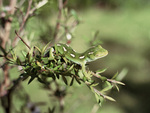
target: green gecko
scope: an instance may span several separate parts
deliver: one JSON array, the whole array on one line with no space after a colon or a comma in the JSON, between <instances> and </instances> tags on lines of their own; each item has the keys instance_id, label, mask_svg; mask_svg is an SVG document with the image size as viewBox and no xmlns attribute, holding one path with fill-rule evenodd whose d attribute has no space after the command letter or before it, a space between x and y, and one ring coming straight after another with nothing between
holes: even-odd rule
<instances>
[{"instance_id":1,"label":"green gecko","mask_svg":"<svg viewBox=\"0 0 150 113\"><path fill-rule=\"evenodd\" d=\"M87 76L85 77L89 78L87 73L86 70L85 64L88 62L90 62L106 56L108 53L108 51L100 46L101 45L94 46L90 48L86 51L82 53L78 53L69 46L70 45L64 44L59 43L56 45L57 47L58 52L65 56L65 57L71 61L80 65L81 65L84 76Z\"/></svg>"}]
</instances>

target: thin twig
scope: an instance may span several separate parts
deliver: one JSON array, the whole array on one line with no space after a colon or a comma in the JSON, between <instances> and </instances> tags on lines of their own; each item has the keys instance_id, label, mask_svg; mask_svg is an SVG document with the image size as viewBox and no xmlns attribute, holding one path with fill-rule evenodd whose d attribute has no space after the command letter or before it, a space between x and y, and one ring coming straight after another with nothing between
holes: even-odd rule
<instances>
[{"instance_id":1,"label":"thin twig","mask_svg":"<svg viewBox=\"0 0 150 113\"><path fill-rule=\"evenodd\" d=\"M24 17L23 12L20 8L16 7L14 7L18 10L19 10L20 13L22 17L22 21Z\"/></svg>"},{"instance_id":2,"label":"thin twig","mask_svg":"<svg viewBox=\"0 0 150 113\"><path fill-rule=\"evenodd\" d=\"M16 33L17 37L19 37L22 42L30 49L31 49L29 45L19 36L16 30L15 31L15 35Z\"/></svg>"},{"instance_id":3,"label":"thin twig","mask_svg":"<svg viewBox=\"0 0 150 113\"><path fill-rule=\"evenodd\" d=\"M125 84L119 81L112 79L106 79L107 81L115 84L125 85ZM101 79L101 76L96 74L93 72L91 74L96 77Z\"/></svg>"},{"instance_id":4,"label":"thin twig","mask_svg":"<svg viewBox=\"0 0 150 113\"><path fill-rule=\"evenodd\" d=\"M22 32L23 29L28 18L30 14L31 7L32 3L32 0L29 0L28 5L28 6L25 16L23 16L23 19L19 29L18 33ZM15 37L13 42L13 46L17 45L16 44L17 37Z\"/></svg>"},{"instance_id":5,"label":"thin twig","mask_svg":"<svg viewBox=\"0 0 150 113\"><path fill-rule=\"evenodd\" d=\"M101 96L105 99L107 97L95 88L93 87L92 87L94 91L95 92Z\"/></svg>"},{"instance_id":6,"label":"thin twig","mask_svg":"<svg viewBox=\"0 0 150 113\"><path fill-rule=\"evenodd\" d=\"M56 44L58 32L60 28L60 22L62 14L63 4L63 0L58 0L58 5L59 11L57 19L57 21L54 33L54 40Z\"/></svg>"}]
</instances>

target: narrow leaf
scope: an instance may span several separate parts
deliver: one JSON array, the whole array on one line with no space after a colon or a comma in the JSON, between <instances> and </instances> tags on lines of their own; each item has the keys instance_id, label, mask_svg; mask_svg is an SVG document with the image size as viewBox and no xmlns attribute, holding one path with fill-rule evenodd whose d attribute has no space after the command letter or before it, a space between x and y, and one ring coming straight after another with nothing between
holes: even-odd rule
<instances>
[{"instance_id":1,"label":"narrow leaf","mask_svg":"<svg viewBox=\"0 0 150 113\"><path fill-rule=\"evenodd\" d=\"M107 99L111 101L115 101L113 102L117 101L111 97L105 95L105 99Z\"/></svg>"},{"instance_id":2,"label":"narrow leaf","mask_svg":"<svg viewBox=\"0 0 150 113\"><path fill-rule=\"evenodd\" d=\"M98 70L95 72L99 74L105 72L107 69L108 68L105 68L103 69Z\"/></svg>"},{"instance_id":3,"label":"narrow leaf","mask_svg":"<svg viewBox=\"0 0 150 113\"><path fill-rule=\"evenodd\" d=\"M41 51L37 46L33 46L39 51L40 54L41 52Z\"/></svg>"},{"instance_id":4,"label":"narrow leaf","mask_svg":"<svg viewBox=\"0 0 150 113\"><path fill-rule=\"evenodd\" d=\"M21 52L24 57L26 57L27 53L28 52L22 51Z\"/></svg>"},{"instance_id":5,"label":"narrow leaf","mask_svg":"<svg viewBox=\"0 0 150 113\"><path fill-rule=\"evenodd\" d=\"M115 83L115 86L118 92L119 92L119 88Z\"/></svg>"},{"instance_id":6,"label":"narrow leaf","mask_svg":"<svg viewBox=\"0 0 150 113\"><path fill-rule=\"evenodd\" d=\"M50 42L45 46L44 47L41 52L42 56L43 56L46 50L50 43Z\"/></svg>"},{"instance_id":7,"label":"narrow leaf","mask_svg":"<svg viewBox=\"0 0 150 113\"><path fill-rule=\"evenodd\" d=\"M63 76L62 77L62 78L65 84L68 85L67 79Z\"/></svg>"},{"instance_id":8,"label":"narrow leaf","mask_svg":"<svg viewBox=\"0 0 150 113\"><path fill-rule=\"evenodd\" d=\"M76 77L75 76L76 81L80 84L81 84L80 80Z\"/></svg>"},{"instance_id":9,"label":"narrow leaf","mask_svg":"<svg viewBox=\"0 0 150 113\"><path fill-rule=\"evenodd\" d=\"M111 78L114 79L117 77L118 73L118 72Z\"/></svg>"},{"instance_id":10,"label":"narrow leaf","mask_svg":"<svg viewBox=\"0 0 150 113\"><path fill-rule=\"evenodd\" d=\"M117 84L124 85L125 85L125 84L119 81L114 82Z\"/></svg>"},{"instance_id":11,"label":"narrow leaf","mask_svg":"<svg viewBox=\"0 0 150 113\"><path fill-rule=\"evenodd\" d=\"M74 81L74 77L73 75L71 82L70 81L70 86L72 86Z\"/></svg>"},{"instance_id":12,"label":"narrow leaf","mask_svg":"<svg viewBox=\"0 0 150 113\"><path fill-rule=\"evenodd\" d=\"M28 82L29 85L35 78L36 77L31 77L29 81Z\"/></svg>"}]
</instances>

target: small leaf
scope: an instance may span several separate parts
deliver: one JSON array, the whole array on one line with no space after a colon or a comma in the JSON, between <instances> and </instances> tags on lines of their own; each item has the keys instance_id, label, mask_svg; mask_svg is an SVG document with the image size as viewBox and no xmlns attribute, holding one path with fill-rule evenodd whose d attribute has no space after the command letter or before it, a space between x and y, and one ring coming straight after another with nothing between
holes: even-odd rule
<instances>
[{"instance_id":1,"label":"small leaf","mask_svg":"<svg viewBox=\"0 0 150 113\"><path fill-rule=\"evenodd\" d=\"M18 60L17 59L17 56L16 55L13 51L11 51L11 55L12 55L14 61Z\"/></svg>"},{"instance_id":2,"label":"small leaf","mask_svg":"<svg viewBox=\"0 0 150 113\"><path fill-rule=\"evenodd\" d=\"M98 85L100 83L94 83L96 84L92 84L91 87L94 87Z\"/></svg>"},{"instance_id":3,"label":"small leaf","mask_svg":"<svg viewBox=\"0 0 150 113\"><path fill-rule=\"evenodd\" d=\"M72 86L74 81L74 77L73 75L71 82L70 81L70 86Z\"/></svg>"},{"instance_id":4,"label":"small leaf","mask_svg":"<svg viewBox=\"0 0 150 113\"><path fill-rule=\"evenodd\" d=\"M105 68L103 69L98 70L95 72L99 74L105 72L107 69L108 68Z\"/></svg>"},{"instance_id":5,"label":"small leaf","mask_svg":"<svg viewBox=\"0 0 150 113\"><path fill-rule=\"evenodd\" d=\"M36 62L38 66L42 68L42 64L41 63L37 61L38 62Z\"/></svg>"},{"instance_id":6,"label":"small leaf","mask_svg":"<svg viewBox=\"0 0 150 113\"><path fill-rule=\"evenodd\" d=\"M16 61L17 65L21 65L21 61L17 56L17 60Z\"/></svg>"},{"instance_id":7,"label":"small leaf","mask_svg":"<svg viewBox=\"0 0 150 113\"><path fill-rule=\"evenodd\" d=\"M31 75L30 81L29 79L28 84L29 84L35 79L35 75L33 78Z\"/></svg>"},{"instance_id":8,"label":"small leaf","mask_svg":"<svg viewBox=\"0 0 150 113\"><path fill-rule=\"evenodd\" d=\"M26 57L27 53L28 52L22 51L21 51L23 56Z\"/></svg>"},{"instance_id":9,"label":"small leaf","mask_svg":"<svg viewBox=\"0 0 150 113\"><path fill-rule=\"evenodd\" d=\"M125 85L125 84L119 81L115 81L116 84Z\"/></svg>"},{"instance_id":10,"label":"small leaf","mask_svg":"<svg viewBox=\"0 0 150 113\"><path fill-rule=\"evenodd\" d=\"M95 92L95 97L98 104L100 103L99 95L96 93Z\"/></svg>"},{"instance_id":11,"label":"small leaf","mask_svg":"<svg viewBox=\"0 0 150 113\"><path fill-rule=\"evenodd\" d=\"M37 46L33 46L39 51L40 54L41 52L41 51Z\"/></svg>"},{"instance_id":12,"label":"small leaf","mask_svg":"<svg viewBox=\"0 0 150 113\"><path fill-rule=\"evenodd\" d=\"M42 57L43 56L46 50L50 43L50 42L45 46L44 46L41 52Z\"/></svg>"},{"instance_id":13,"label":"small leaf","mask_svg":"<svg viewBox=\"0 0 150 113\"><path fill-rule=\"evenodd\" d=\"M117 77L118 73L118 72L111 78L114 79Z\"/></svg>"},{"instance_id":14,"label":"small leaf","mask_svg":"<svg viewBox=\"0 0 150 113\"><path fill-rule=\"evenodd\" d=\"M111 101L115 101L113 102L117 101L111 97L105 95L105 99L107 99Z\"/></svg>"},{"instance_id":15,"label":"small leaf","mask_svg":"<svg viewBox=\"0 0 150 113\"><path fill-rule=\"evenodd\" d=\"M29 52L30 57L33 57L33 52L34 48L32 47Z\"/></svg>"},{"instance_id":16,"label":"small leaf","mask_svg":"<svg viewBox=\"0 0 150 113\"><path fill-rule=\"evenodd\" d=\"M42 62L43 60L44 64L46 64L50 61L49 60L48 58L42 58Z\"/></svg>"},{"instance_id":17,"label":"small leaf","mask_svg":"<svg viewBox=\"0 0 150 113\"><path fill-rule=\"evenodd\" d=\"M115 86L118 92L119 92L119 88L115 83Z\"/></svg>"},{"instance_id":18,"label":"small leaf","mask_svg":"<svg viewBox=\"0 0 150 113\"><path fill-rule=\"evenodd\" d=\"M58 48L56 44L55 45L55 51L57 55L58 53Z\"/></svg>"},{"instance_id":19,"label":"small leaf","mask_svg":"<svg viewBox=\"0 0 150 113\"><path fill-rule=\"evenodd\" d=\"M48 60L53 60L54 58L53 51L54 53L54 48L50 48L49 52L49 56Z\"/></svg>"},{"instance_id":20,"label":"small leaf","mask_svg":"<svg viewBox=\"0 0 150 113\"><path fill-rule=\"evenodd\" d=\"M80 84L81 84L80 80L76 77L75 76L76 81Z\"/></svg>"},{"instance_id":21,"label":"small leaf","mask_svg":"<svg viewBox=\"0 0 150 113\"><path fill-rule=\"evenodd\" d=\"M30 57L28 52L25 59L25 63L29 63L30 61Z\"/></svg>"},{"instance_id":22,"label":"small leaf","mask_svg":"<svg viewBox=\"0 0 150 113\"><path fill-rule=\"evenodd\" d=\"M103 89L100 91L103 93L111 89L112 89L113 86L108 86Z\"/></svg>"},{"instance_id":23,"label":"small leaf","mask_svg":"<svg viewBox=\"0 0 150 113\"><path fill-rule=\"evenodd\" d=\"M67 79L63 76L62 77L62 78L65 84L68 85Z\"/></svg>"},{"instance_id":24,"label":"small leaf","mask_svg":"<svg viewBox=\"0 0 150 113\"><path fill-rule=\"evenodd\" d=\"M74 65L73 65L64 73L67 73L71 71L73 69Z\"/></svg>"},{"instance_id":25,"label":"small leaf","mask_svg":"<svg viewBox=\"0 0 150 113\"><path fill-rule=\"evenodd\" d=\"M101 76L101 78L99 78L103 81L106 81L108 79L105 77Z\"/></svg>"},{"instance_id":26,"label":"small leaf","mask_svg":"<svg viewBox=\"0 0 150 113\"><path fill-rule=\"evenodd\" d=\"M40 77L39 77L37 77L39 82L42 83L46 84L45 83Z\"/></svg>"}]
</instances>

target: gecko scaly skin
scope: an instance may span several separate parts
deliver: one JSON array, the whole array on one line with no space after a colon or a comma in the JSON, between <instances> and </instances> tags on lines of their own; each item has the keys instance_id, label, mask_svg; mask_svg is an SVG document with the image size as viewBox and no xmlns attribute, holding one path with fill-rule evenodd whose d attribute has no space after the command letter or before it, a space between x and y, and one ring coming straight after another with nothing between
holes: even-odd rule
<instances>
[{"instance_id":1,"label":"gecko scaly skin","mask_svg":"<svg viewBox=\"0 0 150 113\"><path fill-rule=\"evenodd\" d=\"M67 44L63 44L59 43L58 45L57 43L57 48L58 52L59 52L63 55L68 59L73 62L78 64L82 66L82 70L84 75L87 76L87 73L85 68L85 64L88 62L90 62L106 56L108 53L108 51L100 46L101 45L94 46L90 48L86 51L82 53L78 53L74 50L68 45Z\"/></svg>"}]
</instances>

